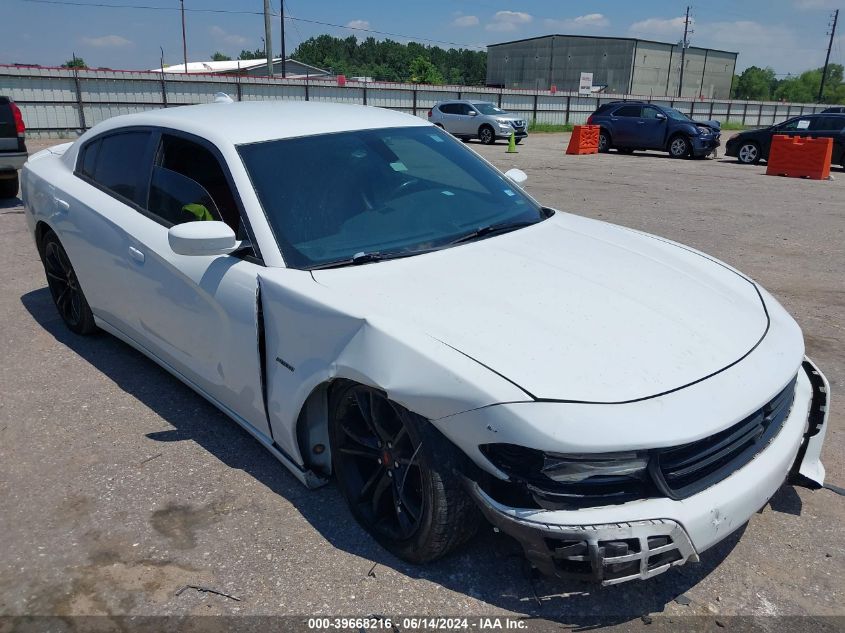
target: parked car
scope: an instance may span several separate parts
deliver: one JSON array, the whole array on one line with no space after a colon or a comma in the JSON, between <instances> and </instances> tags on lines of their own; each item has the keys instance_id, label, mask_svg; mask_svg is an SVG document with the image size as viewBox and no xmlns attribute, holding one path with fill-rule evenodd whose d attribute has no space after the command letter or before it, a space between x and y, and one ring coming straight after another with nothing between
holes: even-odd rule
<instances>
[{"instance_id":1,"label":"parked car","mask_svg":"<svg viewBox=\"0 0 845 633\"><path fill-rule=\"evenodd\" d=\"M464 140L478 138L483 144L493 144L498 139L508 139L513 132L517 145L528 135L526 121L519 115L506 112L490 102L463 100L438 102L428 113L429 122Z\"/></svg>"},{"instance_id":2,"label":"parked car","mask_svg":"<svg viewBox=\"0 0 845 633\"><path fill-rule=\"evenodd\" d=\"M519 186L526 176L516 169L503 174L441 129L408 114L368 107L314 102L228 102L142 112L106 120L73 141L33 155L23 169L22 190L25 212L56 308L69 329L83 335L102 329L146 354L242 425L306 486L317 487L334 475L354 517L389 551L416 564L439 558L471 537L482 516L523 544L528 558L545 573L591 579L608 584L649 577L691 560L739 528L768 501L790 474L818 487L825 477L819 457L827 426L829 387L824 377L805 355L801 329L777 301L749 277L697 251L648 234L543 207Z\"/></svg>"},{"instance_id":3,"label":"parked car","mask_svg":"<svg viewBox=\"0 0 845 633\"><path fill-rule=\"evenodd\" d=\"M834 113L845 114L845 106L834 106L826 109L822 111L822 114L829 114Z\"/></svg>"},{"instance_id":4,"label":"parked car","mask_svg":"<svg viewBox=\"0 0 845 633\"><path fill-rule=\"evenodd\" d=\"M614 101L602 105L588 117L587 124L600 126L599 151L606 152L613 148L623 153L630 153L637 150L665 150L674 158L693 156L700 157L710 154L720 145L720 125L718 121L696 121L676 109L658 104L639 101Z\"/></svg>"},{"instance_id":5,"label":"parked car","mask_svg":"<svg viewBox=\"0 0 845 633\"><path fill-rule=\"evenodd\" d=\"M815 114L796 117L769 127L744 131L733 135L726 143L725 154L737 158L741 164L754 164L761 160L768 160L772 139L775 134L796 137L828 137L833 139L832 164L841 164L845 169L845 114Z\"/></svg>"},{"instance_id":6,"label":"parked car","mask_svg":"<svg viewBox=\"0 0 845 633\"><path fill-rule=\"evenodd\" d=\"M0 198L12 198L17 195L19 187L19 180L18 171L24 165L28 155L25 143L25 126L21 112L17 105L8 97L0 96Z\"/></svg>"}]
</instances>

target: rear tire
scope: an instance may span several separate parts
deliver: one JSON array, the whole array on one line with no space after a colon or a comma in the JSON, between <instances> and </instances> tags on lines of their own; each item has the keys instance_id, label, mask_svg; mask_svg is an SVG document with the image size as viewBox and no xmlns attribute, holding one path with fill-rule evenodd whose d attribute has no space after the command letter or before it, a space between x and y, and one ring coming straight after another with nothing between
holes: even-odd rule
<instances>
[{"instance_id":1,"label":"rear tire","mask_svg":"<svg viewBox=\"0 0 845 633\"><path fill-rule=\"evenodd\" d=\"M48 285L54 304L66 326L75 333L81 335L89 335L98 331L93 314L82 290L75 272L65 250L54 232L48 231L43 237L40 244L40 254L45 270Z\"/></svg>"},{"instance_id":2,"label":"rear tire","mask_svg":"<svg viewBox=\"0 0 845 633\"><path fill-rule=\"evenodd\" d=\"M17 172L10 178L0 178L0 199L16 198L19 188L19 176Z\"/></svg>"},{"instance_id":3,"label":"rear tire","mask_svg":"<svg viewBox=\"0 0 845 633\"><path fill-rule=\"evenodd\" d=\"M673 158L685 158L689 156L691 152L691 145L689 141L685 136L677 135L670 140L668 149L669 155Z\"/></svg>"},{"instance_id":4,"label":"rear tire","mask_svg":"<svg viewBox=\"0 0 845 633\"><path fill-rule=\"evenodd\" d=\"M608 132L602 129L599 134L598 151L601 153L606 153L610 150L611 146L611 138Z\"/></svg>"},{"instance_id":5,"label":"rear tire","mask_svg":"<svg viewBox=\"0 0 845 633\"><path fill-rule=\"evenodd\" d=\"M392 402L380 390L344 380L333 388L329 400L329 431L333 469L340 489L354 517L379 543L396 556L412 563L425 563L442 557L469 539L475 532L480 521L480 512L464 489L458 470L465 456L425 419Z\"/></svg>"},{"instance_id":6,"label":"rear tire","mask_svg":"<svg viewBox=\"0 0 845 633\"><path fill-rule=\"evenodd\" d=\"M487 145L491 145L495 143L495 133L492 127L488 125L482 125L479 130L479 139L481 143Z\"/></svg>"}]
</instances>

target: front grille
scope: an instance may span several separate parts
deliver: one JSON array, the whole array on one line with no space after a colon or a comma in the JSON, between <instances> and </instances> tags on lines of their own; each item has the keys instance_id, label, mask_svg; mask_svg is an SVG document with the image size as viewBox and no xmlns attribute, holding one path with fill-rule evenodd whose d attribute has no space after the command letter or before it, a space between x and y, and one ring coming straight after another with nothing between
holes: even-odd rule
<instances>
[{"instance_id":1,"label":"front grille","mask_svg":"<svg viewBox=\"0 0 845 633\"><path fill-rule=\"evenodd\" d=\"M723 480L748 463L768 445L781 429L790 411L794 397L796 377L767 404L738 423L718 433L689 444L649 451L648 473L642 476L624 475L596 475L578 482L560 482L552 480L542 472L546 455L541 451L516 445L502 443L481 445L479 449L492 463L509 476L509 482L497 481L496 491L488 491L502 503L506 497L509 505L518 504L528 508L527 501L547 510L572 509L624 503L631 500L658 497L681 499L691 496Z\"/></svg>"},{"instance_id":2,"label":"front grille","mask_svg":"<svg viewBox=\"0 0 845 633\"><path fill-rule=\"evenodd\" d=\"M780 430L790 411L794 397L795 377L779 394L763 407L737 424L721 432L690 444L656 451L650 463L649 469L658 488L667 496L674 499L686 498L724 479L749 462L767 446Z\"/></svg>"}]
</instances>

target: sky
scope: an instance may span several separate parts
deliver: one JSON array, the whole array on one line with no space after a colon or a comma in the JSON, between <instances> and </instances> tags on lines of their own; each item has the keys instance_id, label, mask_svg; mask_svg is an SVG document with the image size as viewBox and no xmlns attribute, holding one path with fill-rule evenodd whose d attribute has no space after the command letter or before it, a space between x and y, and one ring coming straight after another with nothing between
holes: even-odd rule
<instances>
[{"instance_id":1,"label":"sky","mask_svg":"<svg viewBox=\"0 0 845 633\"><path fill-rule=\"evenodd\" d=\"M302 40L325 32L337 36L377 37L431 44L482 49L488 44L552 33L617 36L676 42L682 38L686 3L669 0L598 0L586 3L569 0L391 0L285 0L286 24L286 48L289 55ZM88 65L118 69L157 69L163 48L165 64L182 62L181 26L178 0L48 0L56 4L26 0L0 0L3 18L0 24L0 63L31 63L57 66L74 56L82 57ZM832 10L845 4L845 0L704 0L691 5L692 26L691 45L739 52L737 71L752 65L773 67L780 76L823 65ZM216 50L235 57L243 49L263 48L263 0L186 0L188 61L208 60ZM845 14L840 21L831 59L835 63L845 63ZM82 6L64 3L159 6L163 10ZM278 56L280 27L278 17L273 17L273 48ZM274 11L278 12L281 0L270 0Z\"/></svg>"}]
</instances>

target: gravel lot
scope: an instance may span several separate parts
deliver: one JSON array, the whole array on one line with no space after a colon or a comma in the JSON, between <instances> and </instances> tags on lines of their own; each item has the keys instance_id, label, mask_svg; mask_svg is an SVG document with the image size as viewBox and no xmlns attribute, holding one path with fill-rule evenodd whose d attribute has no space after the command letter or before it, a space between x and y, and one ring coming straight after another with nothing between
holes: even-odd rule
<instances>
[{"instance_id":1,"label":"gravel lot","mask_svg":"<svg viewBox=\"0 0 845 633\"><path fill-rule=\"evenodd\" d=\"M0 203L0 330L3 351L0 378L0 615L148 615L181 614L286 615L338 614L515 615L541 619L531 626L557 628L551 623L653 630L680 623L703 630L752 626L764 630L841 630L845 621L845 499L830 490L813 491L785 486L746 528L704 555L702 563L677 568L652 580L605 588L533 577L526 570L516 545L488 529L456 556L426 567L410 567L382 550L352 521L334 485L308 492L254 440L206 402L135 351L106 334L83 339L67 332L53 308L19 200ZM471 146L503 170L515 166L529 173L528 191L549 206L659 234L711 253L754 277L783 302L804 329L808 352L831 380L834 402L824 457L830 484L845 486L845 346L845 171L833 168L834 181L820 182L763 176L766 167L740 167L733 159L673 160L659 154L566 156L567 135L537 134L508 155L505 144ZM192 589L176 594L185 585L209 587L241 600ZM32 151L56 142L32 141ZM774 616L807 616L788 621ZM0 619L0 632L12 621Z\"/></svg>"}]
</instances>

